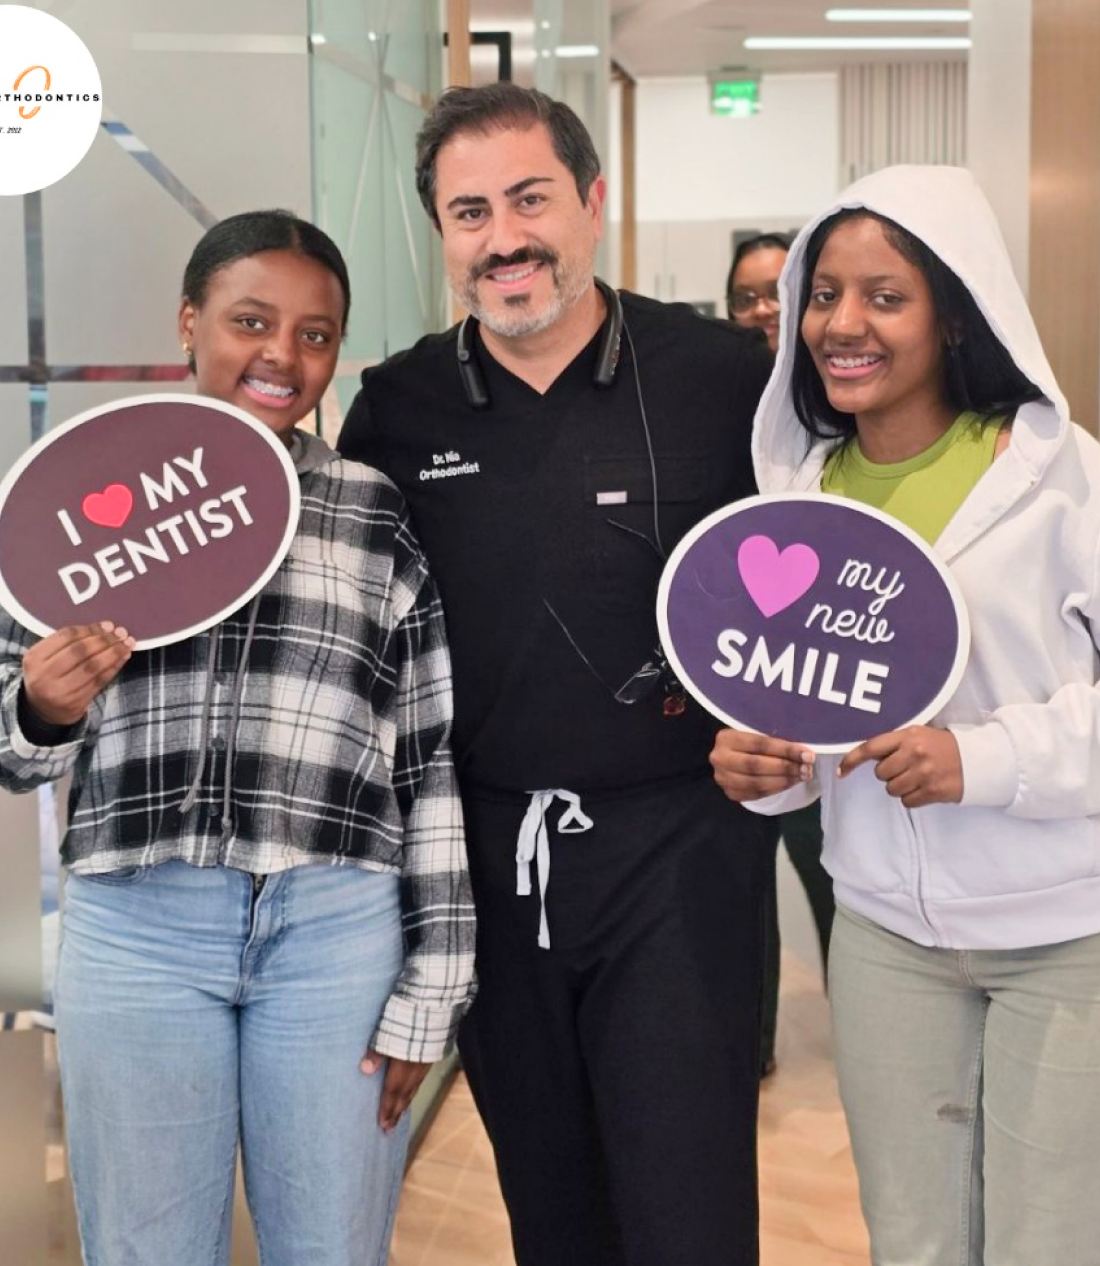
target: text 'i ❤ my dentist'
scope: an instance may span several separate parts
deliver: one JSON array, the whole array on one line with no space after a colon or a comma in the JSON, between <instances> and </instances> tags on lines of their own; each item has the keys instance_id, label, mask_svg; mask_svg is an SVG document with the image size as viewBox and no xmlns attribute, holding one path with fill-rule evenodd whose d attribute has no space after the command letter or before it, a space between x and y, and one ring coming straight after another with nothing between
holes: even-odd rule
<instances>
[{"instance_id":1,"label":"text 'i \u2764 my dentist'","mask_svg":"<svg viewBox=\"0 0 1100 1266\"><path fill-rule=\"evenodd\" d=\"M138 473L139 495L151 513L166 507L165 517L133 535L125 535L91 552L89 560L78 560L58 568L57 575L74 606L87 601L98 593L103 582L116 589L147 573L151 566L170 564L175 559L205 548L254 523L246 501L249 489L243 484L212 493L203 466L203 447L197 447L188 455L178 455L163 463L161 471ZM135 500L135 490L123 483L113 483L98 491L87 493L77 510L63 507L56 511L57 521L73 546L86 549L84 520L99 528L122 529L132 513Z\"/></svg>"}]
</instances>

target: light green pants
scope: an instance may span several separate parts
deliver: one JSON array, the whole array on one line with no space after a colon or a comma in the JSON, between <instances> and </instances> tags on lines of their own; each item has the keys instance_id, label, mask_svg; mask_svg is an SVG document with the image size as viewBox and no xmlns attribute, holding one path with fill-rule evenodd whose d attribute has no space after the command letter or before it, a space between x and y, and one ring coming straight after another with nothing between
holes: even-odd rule
<instances>
[{"instance_id":1,"label":"light green pants","mask_svg":"<svg viewBox=\"0 0 1100 1266\"><path fill-rule=\"evenodd\" d=\"M1016 951L959 951L921 947L838 906L830 950L830 987L838 1075L859 1175L862 1208L870 1231L874 1266L1093 1266L1100 1263L1100 935Z\"/></svg>"}]
</instances>

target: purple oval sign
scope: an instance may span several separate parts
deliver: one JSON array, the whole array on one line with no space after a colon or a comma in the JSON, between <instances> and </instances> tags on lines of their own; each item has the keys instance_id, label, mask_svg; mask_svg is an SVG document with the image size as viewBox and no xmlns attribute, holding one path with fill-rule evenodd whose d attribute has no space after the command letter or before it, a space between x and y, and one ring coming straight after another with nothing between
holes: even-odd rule
<instances>
[{"instance_id":1,"label":"purple oval sign","mask_svg":"<svg viewBox=\"0 0 1100 1266\"><path fill-rule=\"evenodd\" d=\"M825 494L752 497L713 513L687 534L674 551L661 577L657 616L665 651L682 684L704 707L729 725L799 742L822 752L841 752L874 735L930 720L953 695L965 667L969 648L969 621L955 580L914 532L878 510Z\"/></svg>"},{"instance_id":2,"label":"purple oval sign","mask_svg":"<svg viewBox=\"0 0 1100 1266\"><path fill-rule=\"evenodd\" d=\"M266 427L236 407L204 397L158 394L131 398L88 411L52 430L21 457L0 484L0 603L23 625L42 636L60 627L108 619L126 627L142 650L180 640L211 627L251 598L275 572L290 545L299 513L299 482L285 445Z\"/></svg>"}]
</instances>

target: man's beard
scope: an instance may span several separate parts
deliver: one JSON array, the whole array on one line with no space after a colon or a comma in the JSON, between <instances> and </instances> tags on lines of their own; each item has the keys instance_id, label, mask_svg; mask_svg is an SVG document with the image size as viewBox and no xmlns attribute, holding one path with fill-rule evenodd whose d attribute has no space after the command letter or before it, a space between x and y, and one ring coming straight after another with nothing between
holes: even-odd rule
<instances>
[{"instance_id":1,"label":"man's beard","mask_svg":"<svg viewBox=\"0 0 1100 1266\"><path fill-rule=\"evenodd\" d=\"M591 266L563 264L560 256L544 247L521 248L508 256L491 255L473 265L457 284L452 277L451 283L456 299L489 330L500 337L515 338L535 334L549 328L584 295L592 281ZM477 282L486 274L512 267L517 267L530 263L540 263L551 270L552 294L540 311L530 311L532 299L529 293L504 297L505 310L488 311L479 301Z\"/></svg>"}]
</instances>

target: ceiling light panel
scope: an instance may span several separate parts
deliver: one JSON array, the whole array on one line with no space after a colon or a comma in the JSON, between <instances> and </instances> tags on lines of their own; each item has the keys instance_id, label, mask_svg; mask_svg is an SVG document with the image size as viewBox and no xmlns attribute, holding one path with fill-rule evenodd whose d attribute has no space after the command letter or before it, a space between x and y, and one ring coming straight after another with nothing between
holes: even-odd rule
<instances>
[{"instance_id":1,"label":"ceiling light panel","mask_svg":"<svg viewBox=\"0 0 1100 1266\"><path fill-rule=\"evenodd\" d=\"M967 23L971 20L971 11L967 9L861 9L837 8L827 10L825 16L828 21L843 22Z\"/></svg>"},{"instance_id":2,"label":"ceiling light panel","mask_svg":"<svg viewBox=\"0 0 1100 1266\"><path fill-rule=\"evenodd\" d=\"M600 52L598 45L590 44L588 45L559 45L554 50L555 56L559 58L581 58L598 56Z\"/></svg>"},{"instance_id":3,"label":"ceiling light panel","mask_svg":"<svg viewBox=\"0 0 1100 1266\"><path fill-rule=\"evenodd\" d=\"M972 43L968 37L793 37L754 36L745 39L743 45L746 50L763 51L963 51L971 49Z\"/></svg>"}]
</instances>

